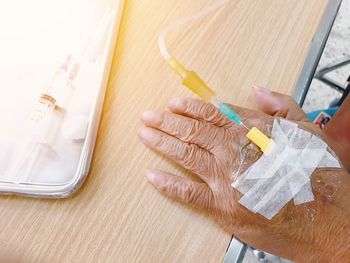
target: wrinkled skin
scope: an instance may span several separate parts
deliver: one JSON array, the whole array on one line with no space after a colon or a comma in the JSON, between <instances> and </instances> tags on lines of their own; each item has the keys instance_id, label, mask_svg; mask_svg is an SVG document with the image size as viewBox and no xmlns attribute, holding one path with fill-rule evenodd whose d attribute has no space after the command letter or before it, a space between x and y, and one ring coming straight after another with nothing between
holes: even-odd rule
<instances>
[{"instance_id":1,"label":"wrinkled skin","mask_svg":"<svg viewBox=\"0 0 350 263\"><path fill-rule=\"evenodd\" d=\"M313 202L297 206L290 203L271 221L251 212L237 202L242 195L230 185L236 177L257 160L262 153L246 137L246 130L223 117L213 106L194 99L178 99L171 100L169 107L170 111L146 111L141 117L147 127L142 129L139 134L141 141L150 148L170 158L198 176L202 180L195 180L170 174L164 171L148 170L147 177L154 187L166 195L205 211L213 216L225 229L253 247L299 262L345 262L350 258L348 244L350 240L350 230L348 217L350 213L350 176L342 169L324 169L316 171L312 177L313 190L317 200ZM255 95L260 112L237 107L234 107L248 127L255 126L268 133L275 117L282 117L295 121L304 129L324 138L322 131L308 121L304 113L294 101L289 97L274 93L262 88L255 88Z\"/></svg>"}]
</instances>

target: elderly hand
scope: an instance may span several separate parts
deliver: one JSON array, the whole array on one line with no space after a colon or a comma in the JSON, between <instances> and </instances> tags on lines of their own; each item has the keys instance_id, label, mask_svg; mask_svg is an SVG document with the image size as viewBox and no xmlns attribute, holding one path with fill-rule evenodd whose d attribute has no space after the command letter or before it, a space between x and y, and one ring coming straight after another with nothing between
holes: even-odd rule
<instances>
[{"instance_id":1,"label":"elderly hand","mask_svg":"<svg viewBox=\"0 0 350 263\"><path fill-rule=\"evenodd\" d=\"M292 260L312 262L328 262L345 258L348 248L350 230L347 218L350 213L350 183L349 176L343 170L318 170L312 177L314 192L317 199L313 202L297 206L290 203L276 216L270 221L259 215L251 212L237 202L242 195L231 186L236 177L256 161L261 154L258 148L251 143L246 137L247 131L242 127L236 125L221 115L214 106L194 99L173 99L168 106L171 112L161 111L146 111L141 117L147 127L142 129L139 135L143 143L150 148L163 154L199 176L202 181L195 181L188 178L176 176L163 171L150 170L147 175L150 182L160 191L169 196L203 210L211 214L229 231L248 244L255 247ZM255 126L265 132L269 130L276 116L294 120L304 129L322 137L322 131L308 121L305 115L295 102L289 97L270 92L266 89L258 88L255 93L261 112L235 107L234 108L249 127Z\"/></svg>"}]
</instances>

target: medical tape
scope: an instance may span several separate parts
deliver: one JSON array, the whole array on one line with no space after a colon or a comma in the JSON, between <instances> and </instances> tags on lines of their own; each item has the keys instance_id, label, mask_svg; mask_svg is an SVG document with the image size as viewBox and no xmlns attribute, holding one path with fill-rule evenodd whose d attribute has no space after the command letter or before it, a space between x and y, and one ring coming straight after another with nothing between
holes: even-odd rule
<instances>
[{"instance_id":1,"label":"medical tape","mask_svg":"<svg viewBox=\"0 0 350 263\"><path fill-rule=\"evenodd\" d=\"M298 124L282 119L276 119L271 130L271 137L276 142L276 146L272 152L268 155L263 155L234 182L232 186L244 195L238 202L253 212L258 213L269 219L273 218L287 203L293 199L295 205L299 205L314 200L311 183L311 176L316 169L326 167L341 168L339 161L335 155L324 141L318 137L298 127Z\"/></svg>"}]
</instances>

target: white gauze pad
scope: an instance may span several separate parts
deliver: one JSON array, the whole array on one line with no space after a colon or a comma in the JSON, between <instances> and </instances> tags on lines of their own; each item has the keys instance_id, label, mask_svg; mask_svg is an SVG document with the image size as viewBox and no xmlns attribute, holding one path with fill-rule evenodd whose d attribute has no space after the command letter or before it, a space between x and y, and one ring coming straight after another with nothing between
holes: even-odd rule
<instances>
[{"instance_id":1,"label":"white gauze pad","mask_svg":"<svg viewBox=\"0 0 350 263\"><path fill-rule=\"evenodd\" d=\"M268 219L272 219L287 203L293 199L295 205L313 201L314 197L312 190L310 178L315 169L324 167L341 168L340 164L334 153L329 149L327 144L320 138L306 131L299 128L297 124L283 119L275 119L271 133L271 138L275 141L276 145L274 149L270 154L261 156L259 160L244 172L232 185L236 189L244 195L238 202L253 212L258 213Z\"/></svg>"}]
</instances>

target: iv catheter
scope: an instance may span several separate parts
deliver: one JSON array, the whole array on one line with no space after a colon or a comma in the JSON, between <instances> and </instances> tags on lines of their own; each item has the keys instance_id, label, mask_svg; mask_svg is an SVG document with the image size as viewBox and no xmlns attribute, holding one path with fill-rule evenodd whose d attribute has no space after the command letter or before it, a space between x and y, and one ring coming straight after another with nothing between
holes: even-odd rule
<instances>
[{"instance_id":1,"label":"iv catheter","mask_svg":"<svg viewBox=\"0 0 350 263\"><path fill-rule=\"evenodd\" d=\"M168 53L165 43L166 34L190 22L198 19L213 12L226 5L230 0L223 0L215 2L215 3L192 15L180 19L169 26L162 31L159 37L159 47L162 55L168 64L182 79L182 84L203 99L205 102L213 104L225 117L248 130L247 137L266 154L270 153L275 144L273 140L268 137L256 127L249 129L243 122L239 115L230 107L225 103L221 102L216 96L214 91L193 71L189 70L175 58Z\"/></svg>"}]
</instances>

